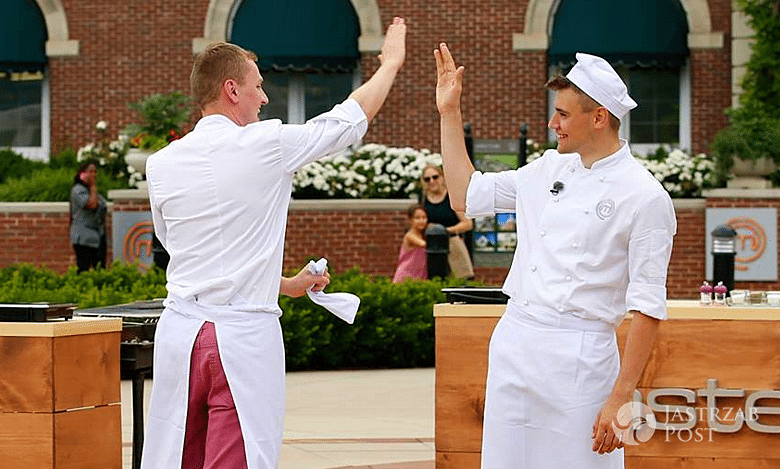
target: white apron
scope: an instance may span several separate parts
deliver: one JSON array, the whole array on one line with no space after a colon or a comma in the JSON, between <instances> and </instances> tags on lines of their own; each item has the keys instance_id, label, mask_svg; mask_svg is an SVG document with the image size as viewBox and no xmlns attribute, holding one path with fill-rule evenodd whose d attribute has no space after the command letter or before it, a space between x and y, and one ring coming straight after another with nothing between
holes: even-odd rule
<instances>
[{"instance_id":1,"label":"white apron","mask_svg":"<svg viewBox=\"0 0 780 469\"><path fill-rule=\"evenodd\" d=\"M521 311L516 302L511 301L491 337L483 430L482 469L624 469L623 449L602 456L592 451L592 427L598 413L612 389L619 371L619 355L613 326L601 321L585 320L569 315L534 315Z\"/></svg>"},{"instance_id":2,"label":"white apron","mask_svg":"<svg viewBox=\"0 0 780 469\"><path fill-rule=\"evenodd\" d=\"M252 311L239 311L232 307L205 307L194 302L169 297L165 302L166 307L157 326L154 351L154 381L148 415L147 434L152 438L145 438L141 469L177 469L181 467L187 412L191 353L196 336L205 320L214 323L221 360L234 400L244 440L248 469L277 469L282 438L285 403L285 367L282 335L278 315L271 313Z\"/></svg>"}]
</instances>

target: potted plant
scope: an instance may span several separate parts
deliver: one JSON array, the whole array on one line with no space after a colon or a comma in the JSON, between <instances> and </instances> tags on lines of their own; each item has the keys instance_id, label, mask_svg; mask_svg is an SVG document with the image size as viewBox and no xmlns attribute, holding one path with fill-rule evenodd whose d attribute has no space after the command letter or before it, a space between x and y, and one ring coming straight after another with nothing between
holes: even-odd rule
<instances>
[{"instance_id":1,"label":"potted plant","mask_svg":"<svg viewBox=\"0 0 780 469\"><path fill-rule=\"evenodd\" d=\"M747 107L732 109L727 112L731 118L730 125L716 134L712 143L712 153L716 166L716 171L721 180L727 178L731 175L739 178L742 183L748 182L750 178L764 178L775 172L780 164L780 118L772 117L765 113L753 110Z\"/></svg>"},{"instance_id":2,"label":"potted plant","mask_svg":"<svg viewBox=\"0 0 780 469\"><path fill-rule=\"evenodd\" d=\"M153 94L127 105L137 112L140 118L140 123L133 123L124 128L122 133L126 136L129 148L125 159L128 164L142 174L145 172L145 161L150 154L164 147L170 142L179 138L183 135L183 127L189 120L191 98L177 91L165 94Z\"/></svg>"}]
</instances>

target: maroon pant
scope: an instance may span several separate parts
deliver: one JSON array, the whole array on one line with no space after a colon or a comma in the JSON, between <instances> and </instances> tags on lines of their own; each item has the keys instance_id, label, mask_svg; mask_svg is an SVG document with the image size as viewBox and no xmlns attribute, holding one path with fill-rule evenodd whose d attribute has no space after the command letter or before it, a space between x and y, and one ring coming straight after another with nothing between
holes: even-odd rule
<instances>
[{"instance_id":1,"label":"maroon pant","mask_svg":"<svg viewBox=\"0 0 780 469\"><path fill-rule=\"evenodd\" d=\"M244 442L235 406L222 365L218 350L214 324L206 321L196 338L192 352L189 388L188 410L182 464L182 469L210 469L223 468L238 469L247 468Z\"/></svg>"}]
</instances>

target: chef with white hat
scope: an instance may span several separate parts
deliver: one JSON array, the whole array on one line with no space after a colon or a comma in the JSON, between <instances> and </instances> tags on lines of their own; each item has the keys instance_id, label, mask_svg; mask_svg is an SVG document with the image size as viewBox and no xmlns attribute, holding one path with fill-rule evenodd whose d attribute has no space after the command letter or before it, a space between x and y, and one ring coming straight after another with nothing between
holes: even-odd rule
<instances>
[{"instance_id":1,"label":"chef with white hat","mask_svg":"<svg viewBox=\"0 0 780 469\"><path fill-rule=\"evenodd\" d=\"M546 86L555 91L554 114L547 125L557 133L558 147L518 170L484 174L473 169L465 150L460 103L464 67L457 67L446 45L442 43L435 52L438 74L437 103L441 118L441 151L453 207L472 216L489 216L499 212L516 212L518 245L503 290L511 299L491 338L483 428L482 469L624 468L623 441L630 441L616 418L621 407L630 402L654 342L659 321L666 318L666 274L677 222L670 197L654 177L632 157L628 143L618 137L620 122L636 105L619 76L605 59L584 53L576 53L577 63L566 76L553 77ZM614 331L629 311L634 314L621 363Z\"/></svg>"}]
</instances>

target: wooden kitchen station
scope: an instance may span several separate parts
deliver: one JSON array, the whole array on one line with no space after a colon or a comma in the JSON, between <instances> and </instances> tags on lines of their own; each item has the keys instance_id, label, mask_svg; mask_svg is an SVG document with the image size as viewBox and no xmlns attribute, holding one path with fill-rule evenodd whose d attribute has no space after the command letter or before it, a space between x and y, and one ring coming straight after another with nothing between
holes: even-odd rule
<instances>
[{"instance_id":1,"label":"wooden kitchen station","mask_svg":"<svg viewBox=\"0 0 780 469\"><path fill-rule=\"evenodd\" d=\"M40 322L0 322L0 466L6 469L97 469L120 468L122 464L120 387L120 336L123 321L119 318L76 318Z\"/></svg>"},{"instance_id":2,"label":"wooden kitchen station","mask_svg":"<svg viewBox=\"0 0 780 469\"><path fill-rule=\"evenodd\" d=\"M661 323L657 340L639 383L642 403L650 404L659 426L667 422L686 428L674 431L657 428L647 442L626 447L626 469L751 469L780 467L780 316L780 308L764 306L701 306L697 301L671 300L667 303L669 319ZM488 344L493 329L505 309L505 305L471 304L438 304L434 308L436 343L436 469L479 469ZM621 355L631 320L629 315L617 330Z\"/></svg>"}]
</instances>

